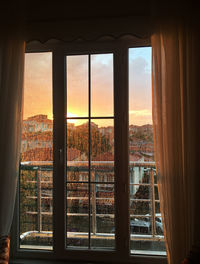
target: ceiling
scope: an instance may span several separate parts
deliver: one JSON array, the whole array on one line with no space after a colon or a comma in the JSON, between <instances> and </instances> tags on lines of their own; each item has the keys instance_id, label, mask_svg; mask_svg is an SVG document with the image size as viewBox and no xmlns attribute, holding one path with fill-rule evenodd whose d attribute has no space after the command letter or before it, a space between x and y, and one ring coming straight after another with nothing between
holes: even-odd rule
<instances>
[{"instance_id":1,"label":"ceiling","mask_svg":"<svg viewBox=\"0 0 200 264\"><path fill-rule=\"evenodd\" d=\"M51 21L62 20L103 18L112 17L145 16L149 16L178 15L186 15L192 12L194 12L195 8L194 4L187 4L175 2L171 3L167 1L148 0L130 1L111 1L113 0L101 1L96 0L69 1L68 0L62 1L58 0L54 1L37 0L31 1L27 0L27 1L11 1L6 0L4 4L1 2L0 16L0 20L9 21L17 19L21 19L29 22L40 21Z\"/></svg>"}]
</instances>

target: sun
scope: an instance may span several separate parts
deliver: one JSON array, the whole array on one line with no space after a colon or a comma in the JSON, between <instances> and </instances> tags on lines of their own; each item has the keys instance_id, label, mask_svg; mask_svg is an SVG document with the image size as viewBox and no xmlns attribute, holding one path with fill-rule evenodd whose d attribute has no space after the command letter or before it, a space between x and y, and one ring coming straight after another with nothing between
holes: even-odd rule
<instances>
[{"instance_id":1,"label":"sun","mask_svg":"<svg viewBox=\"0 0 200 264\"><path fill-rule=\"evenodd\" d=\"M68 123L72 123L76 125L77 125L77 124L79 120L77 119L68 119L67 121ZM67 113L67 117L74 118L78 117L76 116L78 115L68 112Z\"/></svg>"}]
</instances>

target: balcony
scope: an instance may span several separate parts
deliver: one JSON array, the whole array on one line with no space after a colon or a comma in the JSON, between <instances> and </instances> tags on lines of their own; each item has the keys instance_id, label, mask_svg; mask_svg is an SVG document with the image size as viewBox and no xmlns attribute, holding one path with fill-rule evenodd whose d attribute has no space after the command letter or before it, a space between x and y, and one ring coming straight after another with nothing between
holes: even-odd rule
<instances>
[{"instance_id":1,"label":"balcony","mask_svg":"<svg viewBox=\"0 0 200 264\"><path fill-rule=\"evenodd\" d=\"M89 233L94 248L100 248L113 249L115 246L115 240L114 187L114 162L110 162L100 161L92 162L90 171L91 181L88 185L88 163L84 161L72 161L67 163L66 202L67 206L66 210L67 214L67 230L66 235L68 247L78 247L87 248ZM20 169L20 248L28 248L52 250L53 218L53 168L52 162L22 162ZM157 179L155 169L155 163L149 162L130 162L129 172L130 178L130 243L131 253L154 254L165 254L164 238L158 193Z\"/></svg>"}]
</instances>

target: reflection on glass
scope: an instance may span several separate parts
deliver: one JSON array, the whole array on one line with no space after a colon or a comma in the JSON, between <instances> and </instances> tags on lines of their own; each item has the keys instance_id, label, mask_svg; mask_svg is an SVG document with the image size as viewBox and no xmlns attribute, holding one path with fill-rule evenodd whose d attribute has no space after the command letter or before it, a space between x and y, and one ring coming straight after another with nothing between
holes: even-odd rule
<instances>
[{"instance_id":1,"label":"reflection on glass","mask_svg":"<svg viewBox=\"0 0 200 264\"><path fill-rule=\"evenodd\" d=\"M20 177L20 248L41 249L52 250L52 234L53 230L52 215L53 208L52 197L53 182L52 178L53 170L52 164L53 160L53 139L52 134L53 130L52 109L52 53L34 53L34 54L25 54L25 74L24 97L24 105L22 129L21 152Z\"/></svg>"},{"instance_id":2,"label":"reflection on glass","mask_svg":"<svg viewBox=\"0 0 200 264\"><path fill-rule=\"evenodd\" d=\"M67 191L67 246L78 247L88 247L88 243L89 223L89 211L88 184L86 183L68 183L66 193Z\"/></svg>"},{"instance_id":3,"label":"reflection on glass","mask_svg":"<svg viewBox=\"0 0 200 264\"><path fill-rule=\"evenodd\" d=\"M113 54L100 54L96 55L91 55L91 115L92 117L96 116L100 117L107 116L113 116L113 110L114 112L113 103Z\"/></svg>"},{"instance_id":4,"label":"reflection on glass","mask_svg":"<svg viewBox=\"0 0 200 264\"><path fill-rule=\"evenodd\" d=\"M152 120L151 69L151 47L146 47L144 48L133 48L129 49L129 167L130 189L130 249L132 254L166 254L164 242L162 221L160 212L159 201L159 196L157 184L157 177L155 169Z\"/></svg>"},{"instance_id":5,"label":"reflection on glass","mask_svg":"<svg viewBox=\"0 0 200 264\"><path fill-rule=\"evenodd\" d=\"M115 223L114 196L114 184L91 184L90 196L91 204L91 246L97 248L115 248L114 232L115 234L115 226L114 221Z\"/></svg>"},{"instance_id":6,"label":"reflection on glass","mask_svg":"<svg viewBox=\"0 0 200 264\"><path fill-rule=\"evenodd\" d=\"M73 56L66 56L67 74L66 78L67 80L67 117L87 117L88 115L88 55L77 55Z\"/></svg>"}]
</instances>

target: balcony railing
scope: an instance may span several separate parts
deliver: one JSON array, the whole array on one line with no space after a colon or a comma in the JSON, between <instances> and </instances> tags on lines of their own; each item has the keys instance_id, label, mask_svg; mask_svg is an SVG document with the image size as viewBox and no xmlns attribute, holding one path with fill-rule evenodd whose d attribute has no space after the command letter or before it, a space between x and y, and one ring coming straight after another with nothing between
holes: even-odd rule
<instances>
[{"instance_id":1,"label":"balcony railing","mask_svg":"<svg viewBox=\"0 0 200 264\"><path fill-rule=\"evenodd\" d=\"M91 219L91 237L94 239L114 239L114 226L110 225L110 230L99 231L97 227L99 219L114 219L114 186L114 162L99 161L91 163L90 173L92 186L90 192L89 198L85 195L81 196L87 183L88 171L87 162L78 162L74 161L67 164L67 180L66 184L81 184L81 192L75 195L68 192L67 198L67 204L71 205L71 210L67 210L67 217L76 217L83 218L88 216L88 213L84 212L83 207L88 205L88 199L90 199L91 209L90 213ZM21 244L25 246L28 237L31 242L31 238L52 238L52 229L53 199L52 195L53 191L53 168L52 162L22 162L20 168L20 236ZM157 182L155 168L155 163L151 162L131 162L129 167L130 179L130 225L131 241L163 241L162 223L159 210L159 199L157 191ZM89 233L72 229L67 231L67 237L71 239L78 238L86 238ZM106 201L107 211L104 213L102 208ZM102 197L96 193L104 193Z\"/></svg>"}]
</instances>

